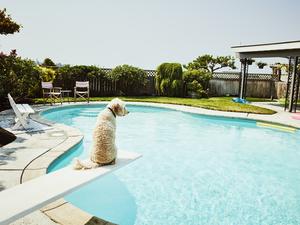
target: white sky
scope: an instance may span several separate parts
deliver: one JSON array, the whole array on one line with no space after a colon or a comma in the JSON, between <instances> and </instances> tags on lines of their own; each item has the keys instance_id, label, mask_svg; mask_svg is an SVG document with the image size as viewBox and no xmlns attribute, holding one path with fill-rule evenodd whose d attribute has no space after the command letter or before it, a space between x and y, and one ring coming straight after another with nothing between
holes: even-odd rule
<instances>
[{"instance_id":1,"label":"white sky","mask_svg":"<svg viewBox=\"0 0 300 225\"><path fill-rule=\"evenodd\" d=\"M299 17L300 1L294 0L253 0L249 1L241 0L121 0L42 0L0 0L0 7L5 8L15 21L21 23L23 27L19 33L0 37L0 51L7 52L11 49L17 49L18 55L40 61L47 57L51 58L55 63L97 65L103 67L114 67L121 64L128 64L147 69L154 69L163 62L177 62L185 64L202 54L225 55L234 55L230 48L234 45L295 40L300 40ZM274 58L271 62L283 61ZM257 71L256 66L251 69Z\"/></svg>"}]
</instances>

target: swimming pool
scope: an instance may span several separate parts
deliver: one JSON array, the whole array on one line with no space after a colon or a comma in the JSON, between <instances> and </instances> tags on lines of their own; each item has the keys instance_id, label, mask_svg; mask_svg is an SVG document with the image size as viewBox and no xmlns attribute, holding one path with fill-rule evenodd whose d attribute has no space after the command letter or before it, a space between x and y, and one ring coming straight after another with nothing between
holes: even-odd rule
<instances>
[{"instance_id":1,"label":"swimming pool","mask_svg":"<svg viewBox=\"0 0 300 225\"><path fill-rule=\"evenodd\" d=\"M76 206L94 215L112 222L124 225L162 224L164 225L185 224L300 224L300 148L299 131L291 133L257 127L255 121L204 116L161 108L128 105L130 114L123 118L118 118L117 125L117 144L120 149L141 153L143 157L133 163L82 188L65 197L70 202ZM92 141L91 136L97 114L105 107L102 105L86 105L82 106L65 107L45 111L42 115L47 119L79 128L85 134L83 142L66 155L53 163L49 168L50 172L68 165L74 156L86 158Z\"/></svg>"}]
</instances>

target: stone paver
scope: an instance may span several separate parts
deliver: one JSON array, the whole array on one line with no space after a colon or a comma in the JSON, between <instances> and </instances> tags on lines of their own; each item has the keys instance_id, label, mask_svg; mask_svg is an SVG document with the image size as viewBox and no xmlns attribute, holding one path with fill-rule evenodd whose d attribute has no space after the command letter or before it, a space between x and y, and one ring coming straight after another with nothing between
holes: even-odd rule
<instances>
[{"instance_id":1,"label":"stone paver","mask_svg":"<svg viewBox=\"0 0 300 225\"><path fill-rule=\"evenodd\" d=\"M291 126L298 128L300 128L300 120L296 120L292 118L292 115L294 115L294 113L290 113L286 111L284 111L284 108L277 103L271 102L258 102L252 104L254 105L271 109L277 112L276 114L268 116L266 115L260 115L258 118L258 116L253 114L249 115L250 118L257 119L261 119L267 121L279 123Z\"/></svg>"},{"instance_id":2,"label":"stone paver","mask_svg":"<svg viewBox=\"0 0 300 225\"><path fill-rule=\"evenodd\" d=\"M14 142L0 148L0 191L11 187L20 184L21 174L22 176L22 182L26 182L26 181L45 174L48 166L52 161L69 149L77 143L80 142L83 136L77 129L63 125L58 124L54 124L51 129L28 133L22 132L16 132L17 138ZM26 216L25 217L14 222L13 225L36 225L50 225L57 224L39 210ZM13 124L13 120L14 118L12 110L8 110L0 113L1 126L5 128L10 128ZM41 157L47 152L51 150L57 151L56 152L52 152L46 156L48 157ZM58 133L63 135L52 135Z\"/></svg>"},{"instance_id":3,"label":"stone paver","mask_svg":"<svg viewBox=\"0 0 300 225\"><path fill-rule=\"evenodd\" d=\"M59 224L53 221L46 215L40 211L36 211L32 213L31 213L20 219L19 219L12 223L9 224L11 225L57 225Z\"/></svg>"}]
</instances>

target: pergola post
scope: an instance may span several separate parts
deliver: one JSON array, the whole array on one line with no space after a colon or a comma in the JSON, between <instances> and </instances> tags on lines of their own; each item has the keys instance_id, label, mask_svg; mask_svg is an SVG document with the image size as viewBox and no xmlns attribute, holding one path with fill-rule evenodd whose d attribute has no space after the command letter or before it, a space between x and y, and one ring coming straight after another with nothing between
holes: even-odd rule
<instances>
[{"instance_id":1,"label":"pergola post","mask_svg":"<svg viewBox=\"0 0 300 225\"><path fill-rule=\"evenodd\" d=\"M290 84L291 70L292 61L292 57L289 57L288 70L287 86L286 90L285 101L285 106L284 108L285 112L288 107L289 92L290 88Z\"/></svg>"},{"instance_id":2,"label":"pergola post","mask_svg":"<svg viewBox=\"0 0 300 225\"><path fill-rule=\"evenodd\" d=\"M240 60L241 62L241 73L239 83L239 97L240 99L244 99L246 97L247 75L248 70L247 69L248 65L247 62L247 58L245 58Z\"/></svg>"},{"instance_id":3,"label":"pergola post","mask_svg":"<svg viewBox=\"0 0 300 225\"><path fill-rule=\"evenodd\" d=\"M299 78L297 76L297 70L298 60L298 56L297 56L294 58L293 69L291 81L290 90L289 107L289 112L292 112L294 108L294 112L296 112L297 102L298 96L296 96L296 94L298 95L299 82Z\"/></svg>"},{"instance_id":4,"label":"pergola post","mask_svg":"<svg viewBox=\"0 0 300 225\"><path fill-rule=\"evenodd\" d=\"M297 108L298 100L299 92L300 78L300 74L298 70L299 57L297 57L297 64L295 65L296 69L296 79L295 94L295 99L294 112L296 112Z\"/></svg>"},{"instance_id":5,"label":"pergola post","mask_svg":"<svg viewBox=\"0 0 300 225\"><path fill-rule=\"evenodd\" d=\"M249 59L254 58L270 58L274 57L289 58L293 60L294 64L293 71L289 71L288 83L286 96L285 109L288 108L290 112L296 112L300 81L300 73L297 73L298 58L300 57L300 40L295 40L297 41L292 41L272 43L258 44L253 45L233 46L232 48L235 53L237 58L241 59L242 66L241 70L239 86L239 98L244 99L246 96L247 76L248 72Z\"/></svg>"}]
</instances>

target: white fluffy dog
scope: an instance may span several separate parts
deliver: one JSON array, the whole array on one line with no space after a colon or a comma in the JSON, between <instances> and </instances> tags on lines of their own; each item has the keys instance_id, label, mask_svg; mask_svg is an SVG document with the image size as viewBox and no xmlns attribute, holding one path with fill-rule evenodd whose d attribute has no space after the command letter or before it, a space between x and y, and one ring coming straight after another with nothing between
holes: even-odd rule
<instances>
[{"instance_id":1,"label":"white fluffy dog","mask_svg":"<svg viewBox=\"0 0 300 225\"><path fill-rule=\"evenodd\" d=\"M93 143L91 151L89 160L81 161L75 157L73 167L75 169L89 169L94 168L105 165L114 164L117 156L117 148L115 144L116 122L116 116L124 116L129 113L125 106L125 102L115 97L107 106L103 111L99 113L97 120L96 126L93 133Z\"/></svg>"}]
</instances>

